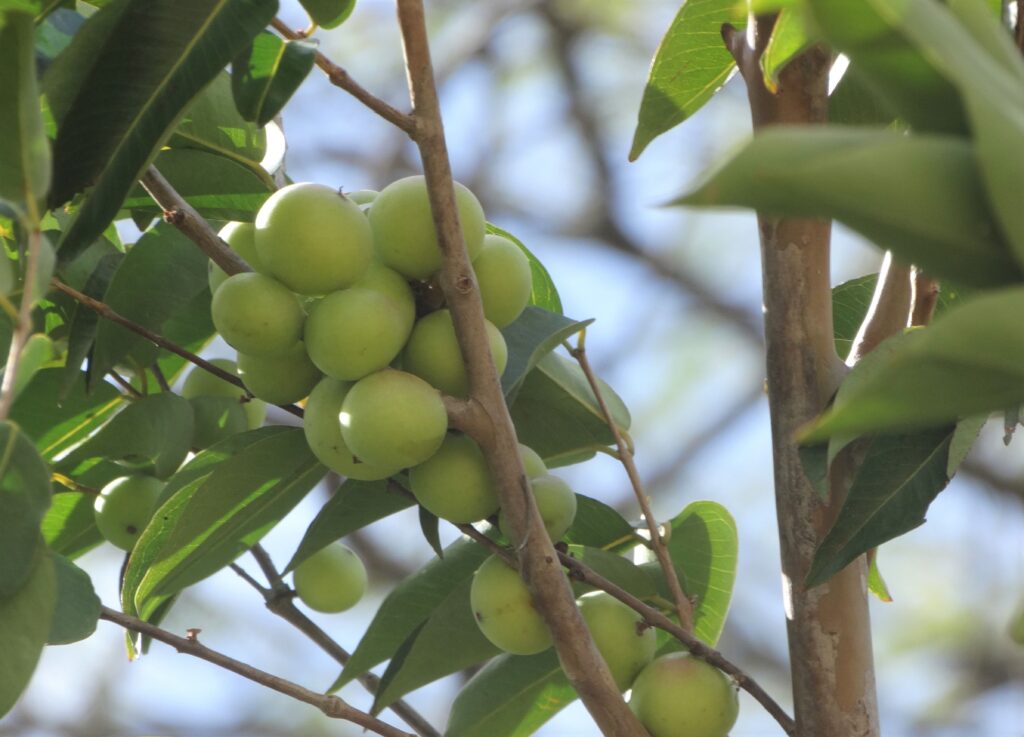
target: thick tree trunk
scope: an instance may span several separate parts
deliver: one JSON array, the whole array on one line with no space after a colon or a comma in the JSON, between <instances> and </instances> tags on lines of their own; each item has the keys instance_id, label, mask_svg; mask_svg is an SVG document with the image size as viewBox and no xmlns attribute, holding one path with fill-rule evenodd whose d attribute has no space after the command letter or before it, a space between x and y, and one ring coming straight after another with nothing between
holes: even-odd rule
<instances>
[{"instance_id":1,"label":"thick tree trunk","mask_svg":"<svg viewBox=\"0 0 1024 737\"><path fill-rule=\"evenodd\" d=\"M807 590L803 583L815 549L835 517L849 482L853 461L841 459L833 467L828 500L822 499L809 483L801 467L794 435L798 428L821 412L837 387L845 369L834 349L829 265L830 225L827 221L787 219L759 216L763 271L768 389L772 428L776 498L797 732L800 737L874 737L879 735L865 569L863 557L822 586ZM812 124L826 122L829 57L824 51L812 50L786 67L775 95L765 91L757 65L747 65L745 70L755 129L777 124ZM768 23L758 23L760 35L747 58L756 60L757 48L767 42Z\"/></svg>"}]
</instances>

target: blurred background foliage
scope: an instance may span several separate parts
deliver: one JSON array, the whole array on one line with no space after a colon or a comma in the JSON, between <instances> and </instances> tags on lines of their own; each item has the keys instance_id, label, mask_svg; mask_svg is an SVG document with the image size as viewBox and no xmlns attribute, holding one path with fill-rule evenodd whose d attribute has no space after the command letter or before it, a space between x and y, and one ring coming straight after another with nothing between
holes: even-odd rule
<instances>
[{"instance_id":1,"label":"blurred background foliage","mask_svg":"<svg viewBox=\"0 0 1024 737\"><path fill-rule=\"evenodd\" d=\"M736 79L691 121L653 143L636 164L626 160L649 62L679 0L488 0L432 0L427 7L455 177L478 193L491 221L516 234L545 262L561 292L567 316L596 319L587 342L595 366L631 407L637 458L659 519L671 517L693 499L715 499L732 510L740 531L740 560L732 610L720 647L785 703L789 685L773 500L767 403L764 397L759 255L753 214L712 214L659 207L749 135L749 117L743 85ZM929 524L883 547L879 560L895 601L871 603L883 733L890 737L1024 736L1024 649L1009 636L1010 622L1024 604L1024 438L1004 449L999 421L991 421L967 466L931 509ZM127 663L119 630L102 624L96 636L71 648L49 648L21 705L0 723L0 735L40 737L356 735L357 729L160 646L136 663ZM313 73L284 112L289 176L354 190L376 188L420 169L408 139ZM338 676L334 663L264 609L258 595L228 570L187 591L164 625L174 631L201 626L204 640L253 664L313 688L325 688ZM398 32L391 0L361 0L352 18L337 30L317 33L323 51L367 87L402 109L408 107ZM349 613L317 617L343 646L354 648L384 593L431 557L412 509L377 524L350 540L369 565L374 594ZM622 467L601 455L581 466L558 471L578 490L608 502L632 519L638 513ZM882 255L857 237L838 229L834 237L833 284L877 270ZM277 563L286 561L330 487L324 485L266 539ZM409 701L440 726L466 673L411 693ZM114 603L121 557L108 545L82 558L106 604ZM577 703L542 728L540 735L572 737L597 733ZM777 725L744 695L736 737L781 734ZM297 2L285 1L281 17L296 28L306 21ZM355 684L341 694L366 709L371 699ZM214 344L209 355L228 352Z\"/></svg>"}]
</instances>

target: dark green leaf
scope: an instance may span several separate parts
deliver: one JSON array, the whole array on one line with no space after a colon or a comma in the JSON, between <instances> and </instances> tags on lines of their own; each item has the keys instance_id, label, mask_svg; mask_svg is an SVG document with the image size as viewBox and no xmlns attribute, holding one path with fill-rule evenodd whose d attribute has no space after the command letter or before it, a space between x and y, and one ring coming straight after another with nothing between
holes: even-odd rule
<instances>
[{"instance_id":1,"label":"dark green leaf","mask_svg":"<svg viewBox=\"0 0 1024 737\"><path fill-rule=\"evenodd\" d=\"M191 104L167 144L171 149L197 149L228 158L249 169L256 175L270 182L270 177L259 165L266 153L267 146L265 130L242 118L236 107L231 89L230 74L222 71L215 79ZM161 172L168 175L162 167Z\"/></svg>"},{"instance_id":2,"label":"dark green leaf","mask_svg":"<svg viewBox=\"0 0 1024 737\"><path fill-rule=\"evenodd\" d=\"M828 499L828 475L830 462L827 442L813 445L802 445L797 449L803 471L814 490L824 499Z\"/></svg>"},{"instance_id":3,"label":"dark green leaf","mask_svg":"<svg viewBox=\"0 0 1024 737\"><path fill-rule=\"evenodd\" d=\"M558 314L533 306L528 306L516 320L502 330L508 349L508 362L502 377L502 388L506 397L512 396L525 377L537 364L539 360L556 348L564 341L593 322L593 319L577 322Z\"/></svg>"},{"instance_id":4,"label":"dark green leaf","mask_svg":"<svg viewBox=\"0 0 1024 737\"><path fill-rule=\"evenodd\" d=\"M18 360L16 377L12 389L14 401L18 400L24 390L43 367L56 359L56 348L52 339L44 333L34 333L28 339L23 346Z\"/></svg>"},{"instance_id":5,"label":"dark green leaf","mask_svg":"<svg viewBox=\"0 0 1024 737\"><path fill-rule=\"evenodd\" d=\"M856 65L851 64L829 97L829 122L847 125L869 125L886 127L895 123L897 119L896 113L861 76Z\"/></svg>"},{"instance_id":6,"label":"dark green leaf","mask_svg":"<svg viewBox=\"0 0 1024 737\"><path fill-rule=\"evenodd\" d=\"M50 473L29 438L13 422L1 422L0 427L0 598L10 596L24 585L36 564L36 558L40 542L39 532L41 522L51 501Z\"/></svg>"},{"instance_id":7,"label":"dark green leaf","mask_svg":"<svg viewBox=\"0 0 1024 737\"><path fill-rule=\"evenodd\" d=\"M336 27L345 21L351 14L356 4L355 0L299 0L314 23L322 28L329 29Z\"/></svg>"},{"instance_id":8,"label":"dark green leaf","mask_svg":"<svg viewBox=\"0 0 1024 737\"><path fill-rule=\"evenodd\" d=\"M535 255L517 238L512 234L488 222L486 228L487 233L502 236L516 244L526 255L529 261L532 275L532 289L529 304L559 315L562 315L562 307L559 295L548 271Z\"/></svg>"},{"instance_id":9,"label":"dark green leaf","mask_svg":"<svg viewBox=\"0 0 1024 737\"><path fill-rule=\"evenodd\" d=\"M1021 268L1015 264L993 221L970 143L960 138L925 135L907 136L898 132L838 126L819 127L815 130L777 127L760 135L697 190L677 200L677 204L709 206L742 206L778 216L835 218L905 260L919 265L930 273L966 285L997 286L1022 280Z\"/></svg>"},{"instance_id":10,"label":"dark green leaf","mask_svg":"<svg viewBox=\"0 0 1024 737\"><path fill-rule=\"evenodd\" d=\"M385 480L368 482L349 479L345 481L324 505L308 528L292 558L284 569L285 573L290 572L310 556L328 544L362 528L371 523L414 505L415 501L399 487Z\"/></svg>"},{"instance_id":11,"label":"dark green leaf","mask_svg":"<svg viewBox=\"0 0 1024 737\"><path fill-rule=\"evenodd\" d=\"M679 124L699 110L727 80L735 68L735 61L723 42L720 31L723 24L735 22L735 0L688 0L682 6L656 52L644 92L629 158L634 161L654 138Z\"/></svg>"},{"instance_id":12,"label":"dark green leaf","mask_svg":"<svg viewBox=\"0 0 1024 737\"><path fill-rule=\"evenodd\" d=\"M439 532L439 518L422 506L419 509L419 520L421 531L427 543L439 558L443 558L444 552L440 539Z\"/></svg>"},{"instance_id":13,"label":"dark green leaf","mask_svg":"<svg viewBox=\"0 0 1024 737\"><path fill-rule=\"evenodd\" d=\"M100 613L101 602L96 594L91 580L87 573L66 558L60 555L52 555L55 568L57 594L54 614L47 641L49 645L69 644L87 638L95 631Z\"/></svg>"},{"instance_id":14,"label":"dark green leaf","mask_svg":"<svg viewBox=\"0 0 1024 737\"><path fill-rule=\"evenodd\" d=\"M946 475L951 479L970 452L988 418L987 414L961 420L957 423L951 440L946 469Z\"/></svg>"},{"instance_id":15,"label":"dark green leaf","mask_svg":"<svg viewBox=\"0 0 1024 737\"><path fill-rule=\"evenodd\" d=\"M196 355L214 338L215 331L210 312L211 294L207 288L196 294L191 301L172 316L162 327L162 335L177 345L182 346ZM158 366L168 381L173 382L185 367L193 365L179 356L168 351L161 351L158 361Z\"/></svg>"},{"instance_id":16,"label":"dark green leaf","mask_svg":"<svg viewBox=\"0 0 1024 737\"><path fill-rule=\"evenodd\" d=\"M53 559L39 547L26 582L15 594L0 597L0 652L3 656L0 660L0 717L7 713L17 701L28 684L47 639L57 597L56 582Z\"/></svg>"},{"instance_id":17,"label":"dark green leaf","mask_svg":"<svg viewBox=\"0 0 1024 737\"><path fill-rule=\"evenodd\" d=\"M284 41L271 33L260 33L232 62L232 89L238 112L246 119L262 127L278 114L314 66L316 48L314 44L304 41Z\"/></svg>"},{"instance_id":18,"label":"dark green leaf","mask_svg":"<svg viewBox=\"0 0 1024 737\"><path fill-rule=\"evenodd\" d=\"M46 74L45 88L59 128L54 148L54 183L50 199L52 205L60 205L91 184L93 189L61 241L62 260L70 260L112 221L124 198L189 104L276 14L277 2L272 0L116 0L91 17Z\"/></svg>"},{"instance_id":19,"label":"dark green leaf","mask_svg":"<svg viewBox=\"0 0 1024 737\"><path fill-rule=\"evenodd\" d=\"M647 599L656 595L658 590L648 572L621 555L599 548L569 545L570 554L592 570L640 599ZM588 585L573 584L578 595L594 589Z\"/></svg>"},{"instance_id":20,"label":"dark green leaf","mask_svg":"<svg viewBox=\"0 0 1024 737\"><path fill-rule=\"evenodd\" d=\"M600 501L577 493L577 513L572 525L565 535L566 542L617 551L632 546L641 541L632 526L614 509Z\"/></svg>"},{"instance_id":21,"label":"dark green leaf","mask_svg":"<svg viewBox=\"0 0 1024 737\"><path fill-rule=\"evenodd\" d=\"M922 524L929 504L948 483L946 472L949 450L954 428L948 427L908 435L878 436L872 439L837 518L818 548L806 580L808 586L820 585L860 555Z\"/></svg>"},{"instance_id":22,"label":"dark green leaf","mask_svg":"<svg viewBox=\"0 0 1024 737\"><path fill-rule=\"evenodd\" d=\"M97 312L81 304L77 304L73 309L69 329L67 355L64 378L59 394L62 398L73 384L82 378L81 367L91 351L96 335L100 318ZM102 299L124 255L115 251L104 256L97 264L94 270L81 290L86 295L98 300ZM72 263L76 264L85 259L81 258ZM85 376L86 385L89 379Z\"/></svg>"},{"instance_id":23,"label":"dark green leaf","mask_svg":"<svg viewBox=\"0 0 1024 737\"><path fill-rule=\"evenodd\" d=\"M103 538L95 524L94 501L96 496L90 493L62 491L53 495L53 503L42 520L41 529L44 540L52 551L70 559L74 559L103 542Z\"/></svg>"}]
</instances>

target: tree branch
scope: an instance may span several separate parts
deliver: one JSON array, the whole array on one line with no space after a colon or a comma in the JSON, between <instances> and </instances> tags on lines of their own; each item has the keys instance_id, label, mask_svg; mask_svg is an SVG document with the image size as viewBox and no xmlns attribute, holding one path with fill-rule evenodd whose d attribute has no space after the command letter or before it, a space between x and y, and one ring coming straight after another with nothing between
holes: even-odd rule
<instances>
[{"instance_id":1,"label":"tree branch","mask_svg":"<svg viewBox=\"0 0 1024 737\"><path fill-rule=\"evenodd\" d=\"M268 688L318 708L328 717L352 722L383 737L416 737L410 733L404 732L366 713L356 709L337 696L323 695L234 659L201 644L195 636L181 637L148 623L104 606L101 610L100 618L118 625L127 630L148 636L173 647L179 652L204 660Z\"/></svg>"},{"instance_id":2,"label":"tree branch","mask_svg":"<svg viewBox=\"0 0 1024 737\"><path fill-rule=\"evenodd\" d=\"M906 328L910 319L913 302L912 294L911 267L893 259L891 251L887 251L883 258L871 303L857 333L846 361L848 365L853 365L884 340Z\"/></svg>"},{"instance_id":3,"label":"tree branch","mask_svg":"<svg viewBox=\"0 0 1024 737\"><path fill-rule=\"evenodd\" d=\"M911 276L913 291L910 324L914 326L922 326L930 323L935 311L941 289L939 281L929 276L918 267L914 267Z\"/></svg>"},{"instance_id":4,"label":"tree branch","mask_svg":"<svg viewBox=\"0 0 1024 737\"><path fill-rule=\"evenodd\" d=\"M43 237L37 224L29 229L22 297L9 348L0 388L0 421L6 420L14 400L14 391L22 351L31 334L32 328L31 312L36 296L36 286L39 256Z\"/></svg>"}]
</instances>

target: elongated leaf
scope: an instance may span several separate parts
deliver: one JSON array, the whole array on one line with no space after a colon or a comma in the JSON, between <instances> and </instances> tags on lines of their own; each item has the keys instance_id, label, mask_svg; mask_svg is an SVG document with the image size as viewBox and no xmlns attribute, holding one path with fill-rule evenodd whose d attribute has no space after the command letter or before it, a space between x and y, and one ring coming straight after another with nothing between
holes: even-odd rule
<instances>
[{"instance_id":1,"label":"elongated leaf","mask_svg":"<svg viewBox=\"0 0 1024 737\"><path fill-rule=\"evenodd\" d=\"M47 641L49 645L69 644L89 637L95 630L99 618L101 602L95 592L90 578L87 573L63 556L53 555L57 593L55 609Z\"/></svg>"},{"instance_id":2,"label":"elongated leaf","mask_svg":"<svg viewBox=\"0 0 1024 737\"><path fill-rule=\"evenodd\" d=\"M946 471L953 426L908 435L878 436L871 441L835 523L819 545L806 580L808 586L820 585L863 553L922 524L929 504L948 483Z\"/></svg>"},{"instance_id":3,"label":"elongated leaf","mask_svg":"<svg viewBox=\"0 0 1024 737\"><path fill-rule=\"evenodd\" d=\"M444 557L434 560L398 585L385 599L338 680L329 690L334 691L379 663L392 657L411 634L426 621L457 586L470 579L477 568L489 555L488 551L474 542L462 538L446 548Z\"/></svg>"},{"instance_id":4,"label":"elongated leaf","mask_svg":"<svg viewBox=\"0 0 1024 737\"><path fill-rule=\"evenodd\" d=\"M870 85L863 77L855 64L851 64L829 97L829 122L847 125L869 125L885 127L893 125L897 120L897 113Z\"/></svg>"},{"instance_id":5,"label":"elongated leaf","mask_svg":"<svg viewBox=\"0 0 1024 737\"><path fill-rule=\"evenodd\" d=\"M19 359L17 375L12 390L15 402L38 372L47 364L51 362L56 358L54 341L44 333L36 333L31 335L22 348Z\"/></svg>"},{"instance_id":6,"label":"elongated leaf","mask_svg":"<svg viewBox=\"0 0 1024 737\"><path fill-rule=\"evenodd\" d=\"M537 364L541 358L559 346L562 342L593 322L594 320L574 321L559 314L553 313L534 306L528 306L516 320L502 330L508 349L508 362L502 377L502 387L506 397L512 396L525 377Z\"/></svg>"},{"instance_id":7,"label":"elongated leaf","mask_svg":"<svg viewBox=\"0 0 1024 737\"><path fill-rule=\"evenodd\" d=\"M314 66L316 48L314 44L304 41L284 41L271 33L260 33L232 62L232 89L238 111L247 121L253 121L259 126L264 126L277 115Z\"/></svg>"},{"instance_id":8,"label":"elongated leaf","mask_svg":"<svg viewBox=\"0 0 1024 737\"><path fill-rule=\"evenodd\" d=\"M994 286L1021 281L1021 268L1014 262L990 214L970 143L960 138L920 135L909 137L895 132L833 126L814 130L778 128L762 133L697 190L675 201L680 205L741 206L780 216L835 218L885 248L935 274L965 285Z\"/></svg>"},{"instance_id":9,"label":"elongated leaf","mask_svg":"<svg viewBox=\"0 0 1024 737\"><path fill-rule=\"evenodd\" d=\"M90 184L94 188L61 242L62 258L69 261L107 226L156 150L169 134L187 106L272 18L277 9L276 0L115 0L91 18L46 74L46 91L59 126L54 149L54 184L50 204L59 205Z\"/></svg>"},{"instance_id":10,"label":"elongated leaf","mask_svg":"<svg viewBox=\"0 0 1024 737\"><path fill-rule=\"evenodd\" d=\"M987 414L974 417L966 418L957 422L950 444L946 469L946 475L951 479L970 452L988 418Z\"/></svg>"},{"instance_id":11,"label":"elongated leaf","mask_svg":"<svg viewBox=\"0 0 1024 737\"><path fill-rule=\"evenodd\" d=\"M270 177L259 165L266 153L267 145L265 131L253 123L245 120L237 110L231 89L230 74L222 71L209 86L191 103L167 144L170 149L198 149L230 159L271 183Z\"/></svg>"},{"instance_id":12,"label":"elongated leaf","mask_svg":"<svg viewBox=\"0 0 1024 737\"><path fill-rule=\"evenodd\" d=\"M870 556L868 580L867 582L868 590L880 600L884 602L891 602L893 598L887 585L881 574L878 563L877 551L875 555Z\"/></svg>"},{"instance_id":13,"label":"elongated leaf","mask_svg":"<svg viewBox=\"0 0 1024 737\"><path fill-rule=\"evenodd\" d=\"M486 233L499 235L515 243L526 255L529 261L532 275L532 288L529 304L559 315L562 315L562 305L558 292L548 271L536 256L514 235L488 222L486 228Z\"/></svg>"},{"instance_id":14,"label":"elongated leaf","mask_svg":"<svg viewBox=\"0 0 1024 737\"><path fill-rule=\"evenodd\" d=\"M50 183L50 151L43 127L38 98L33 47L33 17L30 13L9 11L2 16L4 21L0 28L0 90L4 96L0 109L0 204L6 203L20 211L38 216L36 204L45 197Z\"/></svg>"},{"instance_id":15,"label":"elongated leaf","mask_svg":"<svg viewBox=\"0 0 1024 737\"><path fill-rule=\"evenodd\" d=\"M828 437L880 431L893 431L946 424L963 417L1000 410L1024 400L1024 337L1019 326L1019 317L1024 309L1024 288L1012 288L965 299L962 305L937 319L930 327L888 340L856 365L841 387L832 409L804 432L803 442L814 442Z\"/></svg>"},{"instance_id":16,"label":"elongated leaf","mask_svg":"<svg viewBox=\"0 0 1024 737\"><path fill-rule=\"evenodd\" d=\"M100 319L99 315L93 310L81 304L76 304L72 310L68 330L67 356L63 381L59 391L59 396L63 397L71 388L75 382L84 377L86 386L88 378L81 369L93 347ZM123 257L121 253L115 251L104 255L96 265L81 290L86 295L101 301ZM87 252L73 264L78 264L85 260Z\"/></svg>"},{"instance_id":17,"label":"elongated leaf","mask_svg":"<svg viewBox=\"0 0 1024 737\"><path fill-rule=\"evenodd\" d=\"M813 40L807 29L802 6L794 6L782 10L779 14L773 28L771 37L762 57L761 62L765 84L771 91L776 89L779 75L788 63L812 45Z\"/></svg>"},{"instance_id":18,"label":"elongated leaf","mask_svg":"<svg viewBox=\"0 0 1024 737\"><path fill-rule=\"evenodd\" d=\"M309 450L301 429L290 428L253 443L220 464L208 475L181 488L162 505L140 538L139 545L147 543L137 563L134 554L128 566L144 566L145 571L134 594L135 608L143 618L153 613L154 605L225 567L256 543L286 515L322 478L325 471Z\"/></svg>"},{"instance_id":19,"label":"elongated leaf","mask_svg":"<svg viewBox=\"0 0 1024 737\"><path fill-rule=\"evenodd\" d=\"M25 584L35 565L40 540L39 536L40 524L52 498L48 470L29 439L16 424L7 421L0 423L0 598L10 596Z\"/></svg>"},{"instance_id":20,"label":"elongated leaf","mask_svg":"<svg viewBox=\"0 0 1024 737\"><path fill-rule=\"evenodd\" d=\"M640 599L649 599L658 593L655 583L648 572L621 555L600 548L571 545L569 549L570 554L592 570ZM588 585L574 584L574 589L579 596L594 589Z\"/></svg>"},{"instance_id":21,"label":"elongated leaf","mask_svg":"<svg viewBox=\"0 0 1024 737\"><path fill-rule=\"evenodd\" d=\"M42 520L41 529L46 544L55 553L72 560L103 542L103 538L95 524L94 504L95 496L89 493L62 491L53 495L53 503Z\"/></svg>"},{"instance_id":22,"label":"elongated leaf","mask_svg":"<svg viewBox=\"0 0 1024 737\"><path fill-rule=\"evenodd\" d=\"M336 27L345 21L351 14L355 6L355 0L300 0L301 4L315 24L323 28L328 29Z\"/></svg>"},{"instance_id":23,"label":"elongated leaf","mask_svg":"<svg viewBox=\"0 0 1024 737\"><path fill-rule=\"evenodd\" d=\"M7 713L18 699L30 680L49 632L57 595L53 560L40 549L35 558L27 582L12 595L0 597L0 651L4 655L0 660L0 717Z\"/></svg>"},{"instance_id":24,"label":"elongated leaf","mask_svg":"<svg viewBox=\"0 0 1024 737\"><path fill-rule=\"evenodd\" d=\"M284 569L287 574L309 557L330 543L362 528L371 523L414 505L416 501L399 487L385 480L368 482L347 479L324 505L309 526L292 558Z\"/></svg>"},{"instance_id":25,"label":"elongated leaf","mask_svg":"<svg viewBox=\"0 0 1024 737\"><path fill-rule=\"evenodd\" d=\"M660 44L653 61L641 103L637 128L635 132L629 158L634 161L653 139L684 121L702 107L728 79L735 68L735 61L723 43L720 31L723 24L735 22L735 0L686 0Z\"/></svg>"},{"instance_id":26,"label":"elongated leaf","mask_svg":"<svg viewBox=\"0 0 1024 737\"><path fill-rule=\"evenodd\" d=\"M162 334L175 344L183 347L195 354L200 353L214 337L215 333L210 311L211 295L208 289L203 289L186 305L169 318L162 328ZM172 383L184 368L193 365L179 356L168 351L161 351L157 363L166 378Z\"/></svg>"},{"instance_id":27,"label":"elongated leaf","mask_svg":"<svg viewBox=\"0 0 1024 737\"><path fill-rule=\"evenodd\" d=\"M633 527L614 509L600 501L577 493L577 513L572 525L564 536L567 542L585 546L594 547L617 551L633 546L640 541Z\"/></svg>"}]
</instances>

